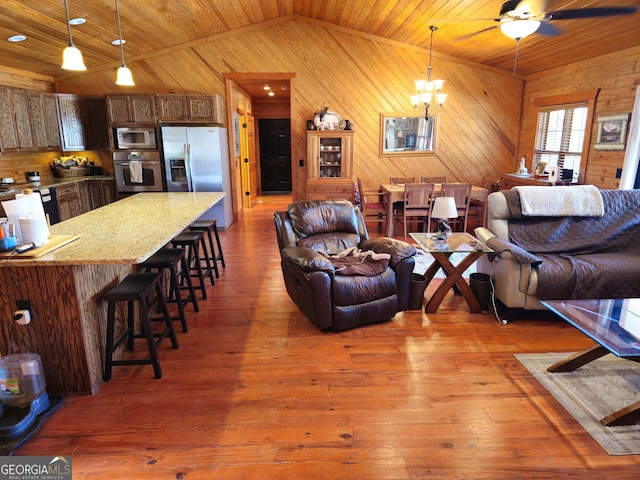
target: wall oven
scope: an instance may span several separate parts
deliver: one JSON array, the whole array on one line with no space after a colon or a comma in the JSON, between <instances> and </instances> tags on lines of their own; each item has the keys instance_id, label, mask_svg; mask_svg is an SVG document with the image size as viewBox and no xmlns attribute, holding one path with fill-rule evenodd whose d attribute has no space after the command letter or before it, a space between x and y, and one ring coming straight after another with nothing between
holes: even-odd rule
<instances>
[{"instance_id":1,"label":"wall oven","mask_svg":"<svg viewBox=\"0 0 640 480\"><path fill-rule=\"evenodd\" d=\"M146 149L153 150L157 149L156 133L156 129L151 127L117 127L113 129L114 146L117 150L133 150Z\"/></svg>"},{"instance_id":2,"label":"wall oven","mask_svg":"<svg viewBox=\"0 0 640 480\"><path fill-rule=\"evenodd\" d=\"M162 165L159 152L155 151L151 152L117 152L113 152L114 174L116 180L117 190L120 193L156 192L164 190Z\"/></svg>"}]
</instances>

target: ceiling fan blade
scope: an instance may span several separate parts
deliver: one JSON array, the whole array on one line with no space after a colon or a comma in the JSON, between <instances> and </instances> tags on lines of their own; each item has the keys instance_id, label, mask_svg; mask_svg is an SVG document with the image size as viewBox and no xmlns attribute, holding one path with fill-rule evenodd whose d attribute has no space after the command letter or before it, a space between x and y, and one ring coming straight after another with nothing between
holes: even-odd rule
<instances>
[{"instance_id":1,"label":"ceiling fan blade","mask_svg":"<svg viewBox=\"0 0 640 480\"><path fill-rule=\"evenodd\" d=\"M545 13L545 20L558 20L575 19L617 15L628 14L632 14L638 11L638 6L633 6L631 7L604 7L596 8L574 9L559 10Z\"/></svg>"},{"instance_id":2,"label":"ceiling fan blade","mask_svg":"<svg viewBox=\"0 0 640 480\"><path fill-rule=\"evenodd\" d=\"M556 36L562 33L560 29L553 25L545 21L541 21L539 27L534 33L543 35L548 36Z\"/></svg>"},{"instance_id":3,"label":"ceiling fan blade","mask_svg":"<svg viewBox=\"0 0 640 480\"><path fill-rule=\"evenodd\" d=\"M468 40L475 37L476 36L493 29L500 28L496 25L493 25L493 26L485 28L475 32L459 37L454 40L455 42L464 41Z\"/></svg>"}]
</instances>

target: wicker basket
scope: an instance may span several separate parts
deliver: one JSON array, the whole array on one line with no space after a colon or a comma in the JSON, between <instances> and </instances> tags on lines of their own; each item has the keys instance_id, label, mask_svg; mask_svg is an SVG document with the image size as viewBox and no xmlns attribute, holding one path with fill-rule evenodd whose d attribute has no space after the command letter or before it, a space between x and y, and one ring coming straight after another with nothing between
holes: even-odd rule
<instances>
[{"instance_id":1,"label":"wicker basket","mask_svg":"<svg viewBox=\"0 0 640 480\"><path fill-rule=\"evenodd\" d=\"M84 176L88 175L89 171L89 167L81 167L61 168L54 166L52 166L55 175L59 177L75 177Z\"/></svg>"}]
</instances>

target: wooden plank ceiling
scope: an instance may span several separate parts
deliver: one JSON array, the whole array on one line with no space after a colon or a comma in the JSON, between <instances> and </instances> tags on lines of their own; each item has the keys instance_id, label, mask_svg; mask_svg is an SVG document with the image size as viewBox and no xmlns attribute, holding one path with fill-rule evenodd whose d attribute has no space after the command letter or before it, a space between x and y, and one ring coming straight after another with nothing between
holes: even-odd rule
<instances>
[{"instance_id":1,"label":"wooden plank ceiling","mask_svg":"<svg viewBox=\"0 0 640 480\"><path fill-rule=\"evenodd\" d=\"M516 42L502 34L492 19L498 16L502 0L233 0L187 0L176 2L161 0L119 0L123 37L126 41L125 54L127 59L135 60L151 56L156 51L194 42L215 35L260 23L295 17L312 21L328 22L339 27L423 48L429 47L430 24L439 26L434 38L434 52L511 71L513 67ZM69 44L63 0L40 0L32 2L21 0L3 0L0 19L0 65L55 78L66 74L60 67L62 50ZM558 20L552 23L561 29L561 35L548 37L535 33L520 43L518 73L525 75L635 46L640 45L640 13L630 15L574 20ZM74 44L82 51L89 70L119 61L119 48L111 43L118 36L114 0L68 0L70 18L82 17L88 21L82 25L72 27ZM544 7L545 11L594 7L621 6L639 6L639 0L549 0ZM11 44L5 39L16 34L27 35L27 41ZM466 39L461 38L488 28L485 32Z\"/></svg>"}]
</instances>

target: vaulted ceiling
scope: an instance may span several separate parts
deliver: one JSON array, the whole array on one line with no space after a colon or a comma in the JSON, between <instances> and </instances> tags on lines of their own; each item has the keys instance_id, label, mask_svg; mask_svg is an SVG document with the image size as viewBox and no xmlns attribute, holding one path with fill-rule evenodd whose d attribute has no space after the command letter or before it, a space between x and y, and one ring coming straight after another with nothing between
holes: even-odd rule
<instances>
[{"instance_id":1,"label":"vaulted ceiling","mask_svg":"<svg viewBox=\"0 0 640 480\"><path fill-rule=\"evenodd\" d=\"M432 47L435 52L509 71L513 70L516 42L502 34L495 19L499 14L502 0L224 0L185 0L174 2L162 0L119 0L123 37L126 41L125 54L128 60L143 59L163 50L233 31L248 29L255 24L278 21L287 18L324 22L365 35L372 35L422 48L429 48L430 25L438 26ZM0 20L0 66L26 71L55 78L67 74L60 68L62 52L69 42L63 0L41 0L30 2L22 0L2 0ZM640 13L628 15L552 21L560 31L560 35L546 36L536 33L522 40L519 45L518 73L524 75L640 45ZM67 0L70 18L85 17L86 23L72 27L73 42L82 51L88 70L119 61L120 49L110 43L118 37L114 0ZM545 11L617 6L640 6L639 0L551 0L545 1L532 1ZM11 43L5 39L16 34L27 35L27 41Z\"/></svg>"}]
</instances>

